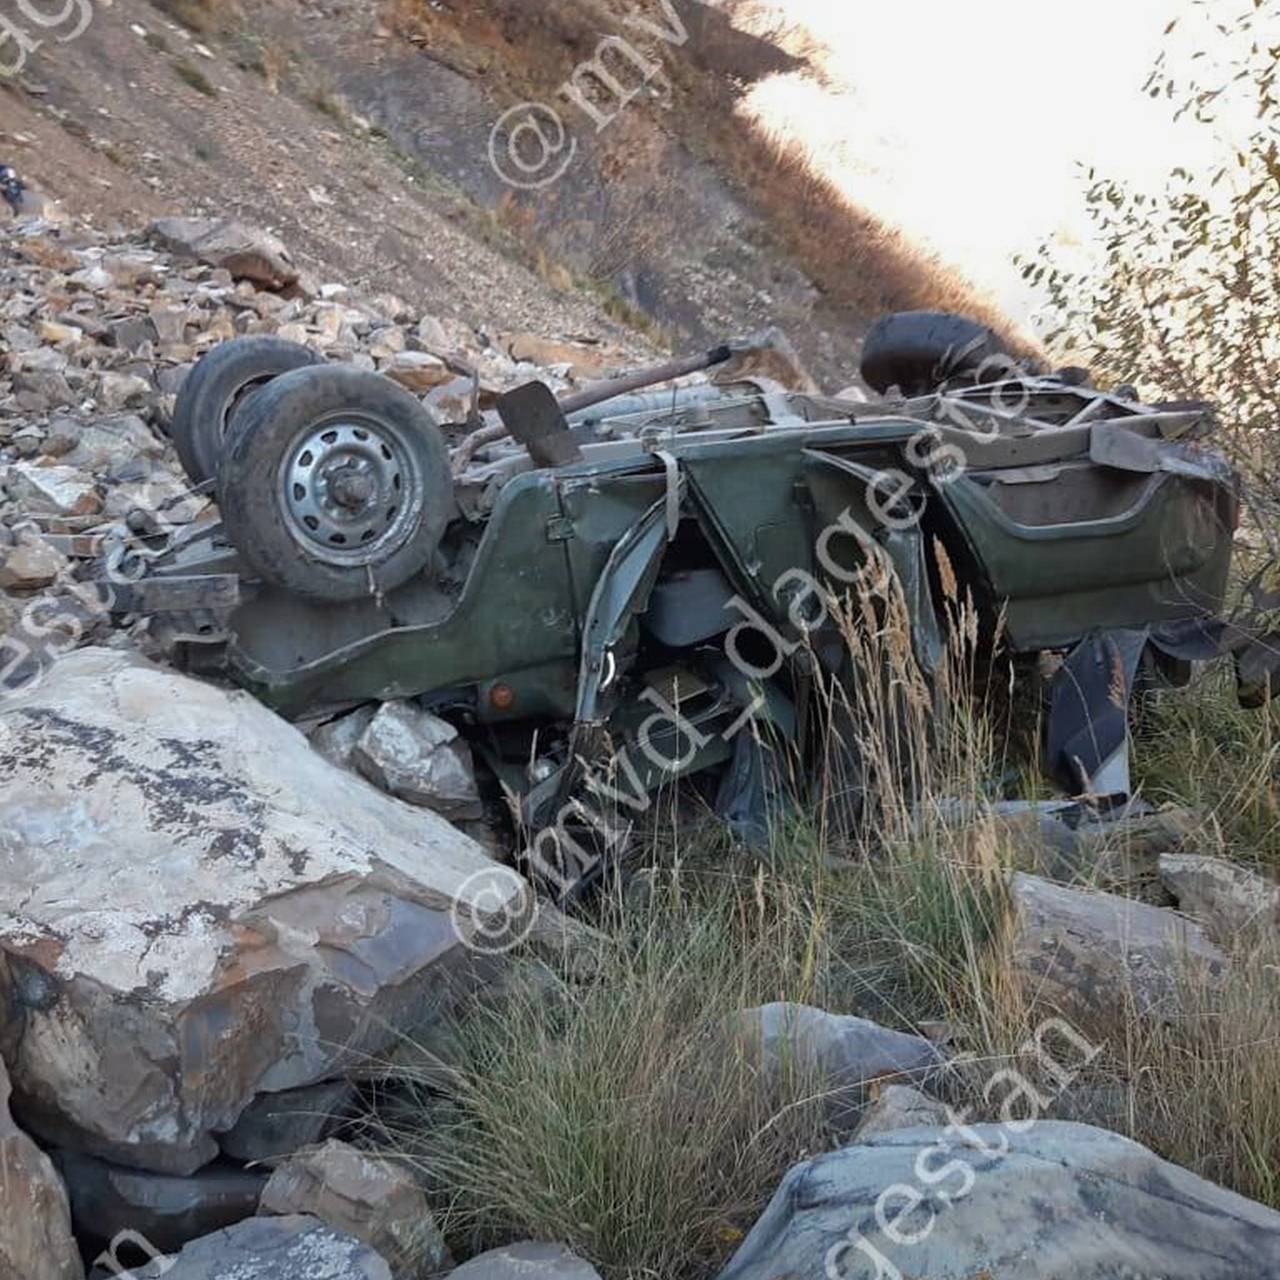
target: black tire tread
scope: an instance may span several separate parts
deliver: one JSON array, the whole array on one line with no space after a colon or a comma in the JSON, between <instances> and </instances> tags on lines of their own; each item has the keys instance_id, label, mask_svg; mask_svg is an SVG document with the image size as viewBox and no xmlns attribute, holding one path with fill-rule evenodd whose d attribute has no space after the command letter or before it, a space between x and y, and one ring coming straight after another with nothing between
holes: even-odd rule
<instances>
[{"instance_id":1,"label":"black tire tread","mask_svg":"<svg viewBox=\"0 0 1280 1280\"><path fill-rule=\"evenodd\" d=\"M1007 345L993 330L967 317L943 312L915 311L890 314L877 321L866 337L861 360L861 376L878 394L886 394L895 386L908 396L927 394L937 390L949 380L977 372L985 362L999 357L1013 363Z\"/></svg>"},{"instance_id":2,"label":"black tire tread","mask_svg":"<svg viewBox=\"0 0 1280 1280\"><path fill-rule=\"evenodd\" d=\"M250 383L262 382L289 372L323 362L323 357L305 346L268 335L255 335L236 338L218 345L203 356L188 375L178 395L169 432L180 460L193 484L200 485L216 477L225 432L229 430L230 412L238 394Z\"/></svg>"}]
</instances>

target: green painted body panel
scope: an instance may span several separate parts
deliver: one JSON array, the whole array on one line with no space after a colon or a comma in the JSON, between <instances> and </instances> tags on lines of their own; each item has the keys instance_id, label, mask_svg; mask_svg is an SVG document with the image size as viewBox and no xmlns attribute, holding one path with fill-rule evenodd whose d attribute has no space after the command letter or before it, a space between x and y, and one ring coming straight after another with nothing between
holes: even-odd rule
<instances>
[{"instance_id":1,"label":"green painted body panel","mask_svg":"<svg viewBox=\"0 0 1280 1280\"><path fill-rule=\"evenodd\" d=\"M1162 472L1149 476L1131 509L1106 518L1040 526L1021 525L1003 512L975 481L965 476L938 491L984 572L988 596L1005 604L1005 627L1015 648L1026 651L1058 647L1080 639L1082 619L1091 631L1133 627L1180 619L1219 608L1228 584L1234 526L1234 508L1207 482Z\"/></svg>"},{"instance_id":2,"label":"green painted body panel","mask_svg":"<svg viewBox=\"0 0 1280 1280\"><path fill-rule=\"evenodd\" d=\"M638 643L637 622L666 555L664 508L673 474L678 477L681 521L696 533L733 589L788 636L799 634L787 621L797 573L826 579L817 551L825 531L844 519L888 550L918 615L917 645L936 648L937 626L929 584L932 538L939 540L988 615L1002 612L1014 648L1027 651L1070 644L1093 630L1164 622L1217 611L1225 590L1236 512L1234 488L1227 480L1161 470L1140 476L1112 470L1097 499L1079 482L1069 518L1028 523L1003 509L995 494L1033 505L1041 491L1051 508L1057 489L1008 489L1037 466L1089 470L1090 428L1074 426L990 442L945 427L943 439L964 441L975 471L944 482L920 469L906 445L922 428L918 417L860 414L833 419L826 400L820 420L704 439L694 432L663 440L676 471L639 447L625 458L526 472L508 481L487 517L466 527L479 542L458 595L419 607L413 587L372 605L279 607L248 600L228 660L234 677L287 716L367 700L464 691L479 721L574 720L608 682L601 666L609 646L628 662ZM923 515L919 528L896 533L881 527L868 502L866 477L888 467L906 472ZM602 576L624 569L614 552L648 520L641 554L628 558L612 604ZM824 544L839 558L855 564L861 555L855 538L841 537ZM622 626L592 658L587 627ZM510 687L515 705L495 707L489 695L496 682ZM295 651L280 642L281 618L301 637ZM611 620L589 622L593 599ZM324 650L329 633L342 639Z\"/></svg>"},{"instance_id":3,"label":"green painted body panel","mask_svg":"<svg viewBox=\"0 0 1280 1280\"><path fill-rule=\"evenodd\" d=\"M548 472L519 478L504 490L457 607L440 623L380 630L302 666L274 671L237 646L230 658L244 684L283 715L300 715L317 706L400 697L503 678L560 662L576 666L578 627L565 544L548 538L548 526L561 515L557 486ZM550 705L563 704L565 691L544 675L538 682ZM573 689L571 680L566 705L573 707Z\"/></svg>"}]
</instances>

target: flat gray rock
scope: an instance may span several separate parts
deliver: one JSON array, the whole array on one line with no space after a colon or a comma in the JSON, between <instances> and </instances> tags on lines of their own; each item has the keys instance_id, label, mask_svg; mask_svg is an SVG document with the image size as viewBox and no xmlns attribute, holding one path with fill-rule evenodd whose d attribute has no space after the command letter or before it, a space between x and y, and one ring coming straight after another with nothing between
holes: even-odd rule
<instances>
[{"instance_id":1,"label":"flat gray rock","mask_svg":"<svg viewBox=\"0 0 1280 1280\"><path fill-rule=\"evenodd\" d=\"M188 1242L255 1215L267 1175L218 1162L186 1178L133 1170L74 1152L57 1152L55 1162L68 1188L74 1225L81 1235L109 1241L124 1231L139 1231L158 1251L177 1251Z\"/></svg>"},{"instance_id":2,"label":"flat gray rock","mask_svg":"<svg viewBox=\"0 0 1280 1280\"><path fill-rule=\"evenodd\" d=\"M757 1054L761 1071L770 1076L792 1061L804 1069L819 1071L830 1088L848 1089L871 1084L884 1078L920 1076L939 1069L946 1061L938 1048L925 1038L884 1027L874 1021L854 1016L833 1014L811 1006L779 1002L744 1011L734 1018L743 1045Z\"/></svg>"},{"instance_id":3,"label":"flat gray rock","mask_svg":"<svg viewBox=\"0 0 1280 1280\"><path fill-rule=\"evenodd\" d=\"M254 1218L190 1243L174 1258L156 1261L134 1273L141 1280L259 1280L394 1280L388 1264L366 1245L306 1216L271 1218Z\"/></svg>"},{"instance_id":4,"label":"flat gray rock","mask_svg":"<svg viewBox=\"0 0 1280 1280\"><path fill-rule=\"evenodd\" d=\"M920 1036L891 1029L862 1017L834 1014L812 1006L780 1002L738 1012L731 1021L738 1048L758 1069L762 1081L773 1087L789 1075L798 1073L800 1086L822 1092L829 1122L838 1133L849 1133L856 1127L862 1107L881 1084L890 1081L924 1081L940 1071L948 1059L934 1044Z\"/></svg>"},{"instance_id":5,"label":"flat gray rock","mask_svg":"<svg viewBox=\"0 0 1280 1280\"><path fill-rule=\"evenodd\" d=\"M487 1252L472 1259L449 1274L449 1280L601 1280L597 1271L562 1245L537 1242L522 1242Z\"/></svg>"},{"instance_id":6,"label":"flat gray rock","mask_svg":"<svg viewBox=\"0 0 1280 1280\"><path fill-rule=\"evenodd\" d=\"M1273 1280L1280 1272L1280 1214L1195 1176L1119 1135L1081 1125L1043 1121L1020 1135L1007 1126L979 1125L959 1132L933 1126L893 1131L794 1167L719 1280L890 1280L928 1276L930 1280L1258 1280Z\"/></svg>"},{"instance_id":7,"label":"flat gray rock","mask_svg":"<svg viewBox=\"0 0 1280 1280\"><path fill-rule=\"evenodd\" d=\"M1212 987L1225 977L1226 958L1195 924L1172 911L1111 894L1073 889L1019 872L1010 881L1015 915L1012 960L1028 991L1067 1014L1087 1018L1125 1018L1133 1011L1159 1018L1175 1019L1183 1010L1184 982Z\"/></svg>"}]
</instances>

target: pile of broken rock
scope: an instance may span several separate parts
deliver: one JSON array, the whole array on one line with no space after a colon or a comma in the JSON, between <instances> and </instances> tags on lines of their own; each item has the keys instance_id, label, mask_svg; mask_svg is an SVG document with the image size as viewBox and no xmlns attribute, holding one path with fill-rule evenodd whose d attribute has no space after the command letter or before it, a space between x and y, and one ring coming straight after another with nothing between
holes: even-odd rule
<instances>
[{"instance_id":1,"label":"pile of broken rock","mask_svg":"<svg viewBox=\"0 0 1280 1280\"><path fill-rule=\"evenodd\" d=\"M175 523L204 518L209 500L192 495L163 429L192 362L212 347L237 335L268 334L301 343L358 367L380 370L420 396L443 422L465 422L475 374L484 404L498 392L536 376L559 388L578 378L593 377L637 354L609 345L542 340L528 334L484 336L461 321L422 314L394 295L355 299L343 285L310 282L274 237L233 222L171 217L155 223L145 235L123 240L36 220L20 221L0 249L0 585L0 628L11 630L29 592L68 593L68 554L84 546L84 535L143 509ZM85 625L82 608L69 611Z\"/></svg>"}]
</instances>

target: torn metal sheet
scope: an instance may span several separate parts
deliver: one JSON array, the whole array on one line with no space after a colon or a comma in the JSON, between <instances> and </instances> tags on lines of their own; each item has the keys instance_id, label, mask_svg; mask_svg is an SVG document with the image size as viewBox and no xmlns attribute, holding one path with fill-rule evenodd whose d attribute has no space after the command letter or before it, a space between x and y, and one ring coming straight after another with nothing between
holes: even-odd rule
<instances>
[{"instance_id":1,"label":"torn metal sheet","mask_svg":"<svg viewBox=\"0 0 1280 1280\"><path fill-rule=\"evenodd\" d=\"M1095 427L1091 437L1090 460L1099 465L1136 473L1151 474L1162 472L1218 483L1234 483L1234 472L1223 459L1197 450L1192 446L1139 434L1120 426Z\"/></svg>"}]
</instances>

